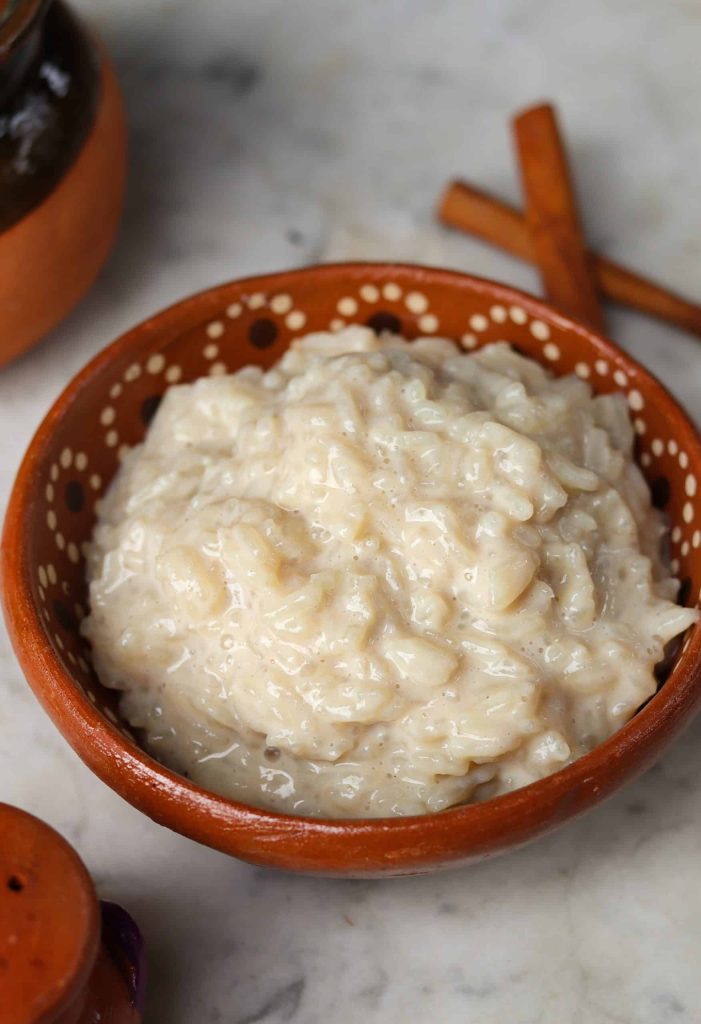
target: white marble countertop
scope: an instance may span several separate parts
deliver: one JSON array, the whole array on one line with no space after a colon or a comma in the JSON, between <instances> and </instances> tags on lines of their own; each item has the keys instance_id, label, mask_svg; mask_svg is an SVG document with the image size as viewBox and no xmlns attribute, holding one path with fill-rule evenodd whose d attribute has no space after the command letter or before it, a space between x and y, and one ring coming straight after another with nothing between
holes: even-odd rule
<instances>
[{"instance_id":1,"label":"white marble countertop","mask_svg":"<svg viewBox=\"0 0 701 1024\"><path fill-rule=\"evenodd\" d=\"M602 249L701 298L701 111L698 70L701 14L696 3L496 0L492 3L418 0L209 0L195 5L181 0L80 0L112 50L126 95L132 134L131 176L123 231L111 261L88 299L44 345L0 374L0 510L4 506L20 455L51 399L85 359L127 327L186 293L237 275L341 257L399 258L450 265L536 288L531 270L434 224L431 207L444 180L456 172L516 200L516 178L506 120L515 107L546 97L556 98L564 116L591 240ZM589 816L523 851L471 869L435 877L367 883L304 879L258 870L204 849L153 824L103 786L73 754L29 693L0 626L0 797L35 812L63 832L85 857L103 895L124 902L143 926L151 960L148 1024L366 1024L415 1022L502 1024L691 1024L701 1019L701 789L699 720L652 772ZM617 311L609 320L615 337L659 375L693 412L701 399L701 346L684 336L638 316Z\"/></svg>"}]
</instances>

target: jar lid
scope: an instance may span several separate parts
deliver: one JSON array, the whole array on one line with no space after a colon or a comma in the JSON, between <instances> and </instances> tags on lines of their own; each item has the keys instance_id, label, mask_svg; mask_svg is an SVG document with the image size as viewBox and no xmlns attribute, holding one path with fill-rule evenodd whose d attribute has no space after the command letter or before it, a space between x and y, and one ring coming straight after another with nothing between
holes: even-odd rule
<instances>
[{"instance_id":1,"label":"jar lid","mask_svg":"<svg viewBox=\"0 0 701 1024\"><path fill-rule=\"evenodd\" d=\"M95 963L100 942L100 911L93 883L83 863L72 848L57 832L35 817L17 808L0 803L0 987L4 1024L24 1024L28 1021L51 1020L78 999L85 988Z\"/></svg>"}]
</instances>

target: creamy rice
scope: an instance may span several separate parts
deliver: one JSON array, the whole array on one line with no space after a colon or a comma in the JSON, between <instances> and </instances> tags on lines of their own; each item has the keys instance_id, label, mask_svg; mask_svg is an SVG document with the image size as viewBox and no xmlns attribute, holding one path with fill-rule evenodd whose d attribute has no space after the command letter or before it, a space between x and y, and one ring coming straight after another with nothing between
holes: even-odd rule
<instances>
[{"instance_id":1,"label":"creamy rice","mask_svg":"<svg viewBox=\"0 0 701 1024\"><path fill-rule=\"evenodd\" d=\"M256 368L169 389L143 444L128 454L103 504L89 558L91 612L84 625L101 681L122 691L122 714L143 730L151 753L208 789L257 805L304 815L351 817L423 813L515 789L564 766L618 730L655 691L654 667L667 643L696 620L696 612L674 605L678 586L659 555L664 526L632 457L633 433L623 398L593 397L588 384L572 376L559 378L500 343L466 356L445 339L405 340L355 327L301 339L267 374Z\"/></svg>"}]
</instances>

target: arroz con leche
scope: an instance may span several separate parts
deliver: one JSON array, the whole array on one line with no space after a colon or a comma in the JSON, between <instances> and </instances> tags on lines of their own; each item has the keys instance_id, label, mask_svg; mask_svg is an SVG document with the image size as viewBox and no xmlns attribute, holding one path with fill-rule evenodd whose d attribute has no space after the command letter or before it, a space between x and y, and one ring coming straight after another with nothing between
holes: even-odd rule
<instances>
[{"instance_id":1,"label":"arroz con leche","mask_svg":"<svg viewBox=\"0 0 701 1024\"><path fill-rule=\"evenodd\" d=\"M353 326L335 334L312 334L300 340L266 373L255 367L169 389L143 443L128 454L102 505L89 556L90 614L83 624L102 683L122 691L122 713L144 736L152 754L210 790L256 805L298 814L341 818L420 814L503 793L553 772L600 743L626 722L656 690L654 668L669 641L696 620L697 613L674 604L678 586L659 553L665 527L633 458L633 431L621 396L593 397L589 385L573 376L558 378L501 342L467 355L444 339L407 340Z\"/></svg>"}]
</instances>

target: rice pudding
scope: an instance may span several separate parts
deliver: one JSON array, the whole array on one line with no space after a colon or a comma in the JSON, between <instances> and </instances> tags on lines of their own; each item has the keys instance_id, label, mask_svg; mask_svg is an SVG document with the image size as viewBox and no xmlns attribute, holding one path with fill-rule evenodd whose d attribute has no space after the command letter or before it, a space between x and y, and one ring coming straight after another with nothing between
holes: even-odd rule
<instances>
[{"instance_id":1,"label":"rice pudding","mask_svg":"<svg viewBox=\"0 0 701 1024\"><path fill-rule=\"evenodd\" d=\"M654 669L667 643L695 621L698 612L675 605L678 584L660 555L665 526L633 457L633 432L623 396L593 396L587 383L573 376L557 377L502 342L465 355L448 339L406 339L351 326L338 333L302 337L267 373L256 367L169 388L143 443L127 455L103 503L88 557L90 613L83 626L101 682L122 692L121 710L156 757L204 787L241 801L294 814L343 818L422 814L509 791L555 771L612 735L656 690Z\"/></svg>"}]
</instances>

